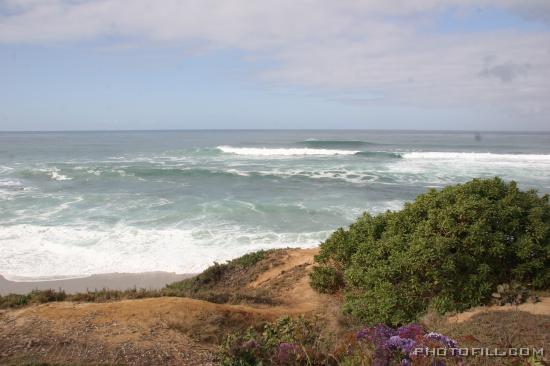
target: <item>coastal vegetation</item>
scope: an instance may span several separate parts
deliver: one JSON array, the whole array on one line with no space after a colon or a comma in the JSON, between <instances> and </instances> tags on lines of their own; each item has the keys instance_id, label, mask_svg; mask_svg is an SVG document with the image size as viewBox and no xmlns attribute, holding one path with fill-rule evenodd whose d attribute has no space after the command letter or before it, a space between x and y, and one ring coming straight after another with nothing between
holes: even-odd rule
<instances>
[{"instance_id":1,"label":"coastal vegetation","mask_svg":"<svg viewBox=\"0 0 550 366\"><path fill-rule=\"evenodd\" d=\"M331 293L342 291L345 296L344 311L369 324L401 325L414 321L432 309L441 314L463 310L490 302L499 285L509 288L523 288L533 290L550 288L550 207L548 195L539 196L535 190L521 191L514 182L506 182L498 178L490 179L475 179L466 183L446 187L441 190L431 189L399 211L390 211L374 216L366 213L347 229L337 229L320 247L320 253L315 259L318 265L311 272L311 285L320 292Z\"/></svg>"},{"instance_id":2,"label":"coastal vegetation","mask_svg":"<svg viewBox=\"0 0 550 366\"><path fill-rule=\"evenodd\" d=\"M265 325L260 331L252 329L243 334L233 334L227 337L222 347L223 357L221 363L226 366L283 365L387 365L409 365L413 362L418 364L459 365L458 349L459 345L454 339L439 333L426 331L423 325L412 323L395 329L382 324L362 328L354 332L349 332L336 344L320 336L322 326L316 322L300 317L296 319L282 317L276 321ZM425 349L444 349L450 357L438 357L427 355Z\"/></svg>"}]
</instances>

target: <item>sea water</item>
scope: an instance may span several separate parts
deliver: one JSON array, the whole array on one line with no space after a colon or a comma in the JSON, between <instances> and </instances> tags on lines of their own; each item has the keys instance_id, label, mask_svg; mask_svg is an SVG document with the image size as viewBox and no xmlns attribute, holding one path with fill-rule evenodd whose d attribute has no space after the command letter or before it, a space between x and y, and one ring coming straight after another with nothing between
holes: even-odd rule
<instances>
[{"instance_id":1,"label":"sea water","mask_svg":"<svg viewBox=\"0 0 550 366\"><path fill-rule=\"evenodd\" d=\"M349 224L364 212L376 213L400 209L403 204L428 189L467 181L473 178L499 176L508 180L516 180L523 189L536 188L541 194L550 192L550 133L502 133L378 131L234 131L50 132L0 133L0 274L15 280L46 279L114 272L171 271L185 273L200 271L215 261L220 262L254 250L284 247L309 247L318 245L335 229Z\"/></svg>"}]
</instances>

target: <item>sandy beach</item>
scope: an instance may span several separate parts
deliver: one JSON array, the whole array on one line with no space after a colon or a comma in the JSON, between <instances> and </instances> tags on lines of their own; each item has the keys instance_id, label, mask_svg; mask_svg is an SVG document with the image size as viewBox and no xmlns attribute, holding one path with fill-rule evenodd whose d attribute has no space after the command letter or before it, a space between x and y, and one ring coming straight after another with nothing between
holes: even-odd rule
<instances>
[{"instance_id":1,"label":"sandy beach","mask_svg":"<svg viewBox=\"0 0 550 366\"><path fill-rule=\"evenodd\" d=\"M81 278L45 281L9 281L0 274L0 295L5 295L10 293L21 294L25 294L36 289L40 290L53 289L57 290L62 289L68 293L86 292L88 290L102 289L105 288L113 290L123 290L132 288L157 289L164 287L166 284L181 280L192 276L192 274L178 274L171 272L166 272L158 271L156 272L132 273L121 273L99 274Z\"/></svg>"}]
</instances>

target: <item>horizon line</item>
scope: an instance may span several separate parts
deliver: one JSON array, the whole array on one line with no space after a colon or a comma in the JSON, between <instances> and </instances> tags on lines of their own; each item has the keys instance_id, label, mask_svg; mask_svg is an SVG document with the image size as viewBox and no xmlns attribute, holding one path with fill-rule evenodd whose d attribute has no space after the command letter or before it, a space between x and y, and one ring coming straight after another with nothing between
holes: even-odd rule
<instances>
[{"instance_id":1,"label":"horizon line","mask_svg":"<svg viewBox=\"0 0 550 366\"><path fill-rule=\"evenodd\" d=\"M202 128L197 129L191 128L183 128L179 129L99 129L95 130L91 129L71 129L65 130L61 129L45 130L0 130L0 133L67 133L100 132L195 132L222 131L227 132L250 131L313 131L351 131L396 132L448 132L487 133L527 133L531 134L538 133L550 134L550 129L546 130L514 130L510 129L496 130L451 129L402 129L390 128L386 129L368 128L361 129L355 128L326 128L322 129L306 128L284 128L280 129L258 128Z\"/></svg>"}]
</instances>

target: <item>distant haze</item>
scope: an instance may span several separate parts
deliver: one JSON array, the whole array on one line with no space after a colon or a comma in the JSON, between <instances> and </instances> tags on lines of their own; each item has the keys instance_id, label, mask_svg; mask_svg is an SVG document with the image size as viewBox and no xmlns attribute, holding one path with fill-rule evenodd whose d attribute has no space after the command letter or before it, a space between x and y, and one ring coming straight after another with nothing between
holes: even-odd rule
<instances>
[{"instance_id":1,"label":"distant haze","mask_svg":"<svg viewBox=\"0 0 550 366\"><path fill-rule=\"evenodd\" d=\"M221 129L263 129L268 128L335 129L550 130L550 0L404 0L386 1L282 0L269 2L253 0L13 0L0 0L0 130Z\"/></svg>"}]
</instances>

